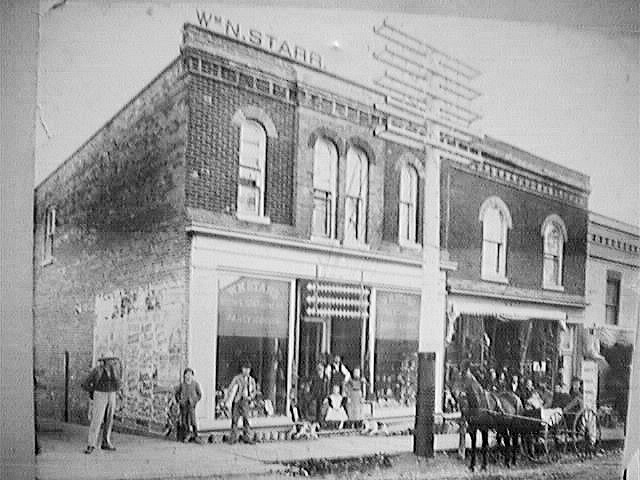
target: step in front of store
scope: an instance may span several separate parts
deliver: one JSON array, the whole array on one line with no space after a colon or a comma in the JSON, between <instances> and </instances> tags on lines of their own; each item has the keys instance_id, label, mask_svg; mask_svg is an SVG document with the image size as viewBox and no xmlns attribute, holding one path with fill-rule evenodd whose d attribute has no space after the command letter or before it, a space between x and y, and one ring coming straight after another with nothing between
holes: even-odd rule
<instances>
[{"instance_id":1,"label":"step in front of store","mask_svg":"<svg viewBox=\"0 0 640 480\"><path fill-rule=\"evenodd\" d=\"M284 424L280 423L271 425L252 425L251 429L254 441L261 442L295 440L295 424L290 421ZM415 420L413 416L404 416L406 417L376 418L368 422L376 422L377 431L373 435L408 435L412 433ZM207 438L210 443L214 443L223 442L230 432L230 419L229 424L223 428L219 427L207 429L201 429L200 434L201 438ZM325 428L318 431L318 437L356 435L371 435L362 432L362 429L348 427L340 429Z\"/></svg>"}]
</instances>

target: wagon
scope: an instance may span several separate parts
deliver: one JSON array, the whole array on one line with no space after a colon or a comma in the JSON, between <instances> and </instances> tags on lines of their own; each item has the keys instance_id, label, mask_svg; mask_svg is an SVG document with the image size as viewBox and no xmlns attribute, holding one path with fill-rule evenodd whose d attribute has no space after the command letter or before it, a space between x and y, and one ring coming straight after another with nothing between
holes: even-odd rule
<instances>
[{"instance_id":1,"label":"wagon","mask_svg":"<svg viewBox=\"0 0 640 480\"><path fill-rule=\"evenodd\" d=\"M516 420L515 427L521 435L520 444L521 453L534 462L548 462L557 461L562 454L566 452L571 441L571 437L565 416L560 408L543 408L528 411Z\"/></svg>"},{"instance_id":2,"label":"wagon","mask_svg":"<svg viewBox=\"0 0 640 480\"><path fill-rule=\"evenodd\" d=\"M520 452L530 460L537 463L557 461L563 453L573 452L581 458L587 458L593 456L597 450L601 437L601 431L596 412L592 409L586 407L575 413L564 413L561 408L544 408L526 411L524 415L510 415L491 412L503 422L508 420L512 428L520 434Z\"/></svg>"},{"instance_id":3,"label":"wagon","mask_svg":"<svg viewBox=\"0 0 640 480\"><path fill-rule=\"evenodd\" d=\"M584 408L576 413L565 413L565 417L568 425L571 425L570 438L572 448L577 455L582 458L588 458L593 456L596 452L601 441L601 430L597 414L592 408Z\"/></svg>"}]
</instances>

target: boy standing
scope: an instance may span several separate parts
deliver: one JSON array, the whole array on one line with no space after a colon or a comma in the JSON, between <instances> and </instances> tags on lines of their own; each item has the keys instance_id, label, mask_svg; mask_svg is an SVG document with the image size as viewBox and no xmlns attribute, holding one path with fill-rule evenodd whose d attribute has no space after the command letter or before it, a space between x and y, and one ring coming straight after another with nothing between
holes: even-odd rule
<instances>
[{"instance_id":1,"label":"boy standing","mask_svg":"<svg viewBox=\"0 0 640 480\"><path fill-rule=\"evenodd\" d=\"M237 424L241 416L243 423L243 433L242 440L246 443L250 444L254 443L250 436L250 431L249 418L251 405L257 394L257 387L255 379L250 375L251 369L250 363L244 362L241 368L242 373L235 376L232 380L228 392L227 404L230 404L232 413L231 434L230 443L236 443L238 439Z\"/></svg>"},{"instance_id":2,"label":"boy standing","mask_svg":"<svg viewBox=\"0 0 640 480\"><path fill-rule=\"evenodd\" d=\"M196 405L202 396L201 390L198 382L194 380L194 371L190 368L186 368L183 373L183 381L176 389L175 396L180 408L180 420L183 426L186 430L185 438L182 440L186 443L192 440L196 443L201 444L202 442L198 436L198 432L195 415L195 409Z\"/></svg>"}]
</instances>

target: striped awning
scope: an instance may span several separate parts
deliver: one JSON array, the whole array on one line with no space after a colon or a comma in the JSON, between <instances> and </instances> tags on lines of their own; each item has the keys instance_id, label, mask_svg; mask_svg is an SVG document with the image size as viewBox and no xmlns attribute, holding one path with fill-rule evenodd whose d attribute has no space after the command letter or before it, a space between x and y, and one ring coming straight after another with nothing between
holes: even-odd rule
<instances>
[{"instance_id":1,"label":"striped awning","mask_svg":"<svg viewBox=\"0 0 640 480\"><path fill-rule=\"evenodd\" d=\"M462 296L448 299L448 311L453 313L456 317L462 314L468 315L489 316L493 316L505 320L527 320L531 319L552 320L563 322L567 320L567 313L551 306L540 304L529 304L522 302L480 297Z\"/></svg>"}]
</instances>

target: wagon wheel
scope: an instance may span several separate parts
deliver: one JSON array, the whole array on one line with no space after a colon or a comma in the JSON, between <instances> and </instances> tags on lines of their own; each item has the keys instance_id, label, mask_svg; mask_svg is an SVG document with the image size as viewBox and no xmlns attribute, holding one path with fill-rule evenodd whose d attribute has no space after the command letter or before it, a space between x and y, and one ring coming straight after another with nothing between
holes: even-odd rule
<instances>
[{"instance_id":1,"label":"wagon wheel","mask_svg":"<svg viewBox=\"0 0 640 480\"><path fill-rule=\"evenodd\" d=\"M547 426L545 430L545 442L549 458L549 460L554 462L559 460L562 454L566 453L566 449L569 441L569 433L566 421L564 416L560 411L553 413L547 422Z\"/></svg>"},{"instance_id":2,"label":"wagon wheel","mask_svg":"<svg viewBox=\"0 0 640 480\"><path fill-rule=\"evenodd\" d=\"M528 428L523 431L519 442L521 454L534 463L542 463L549 462L549 453L546 440L546 427L541 426L538 428Z\"/></svg>"},{"instance_id":3,"label":"wagon wheel","mask_svg":"<svg viewBox=\"0 0 640 480\"><path fill-rule=\"evenodd\" d=\"M601 439L601 431L598 420L597 415L595 411L587 408L579 412L576 416L573 426L573 437L574 449L579 457L583 459L592 457L596 452L599 443Z\"/></svg>"}]
</instances>

